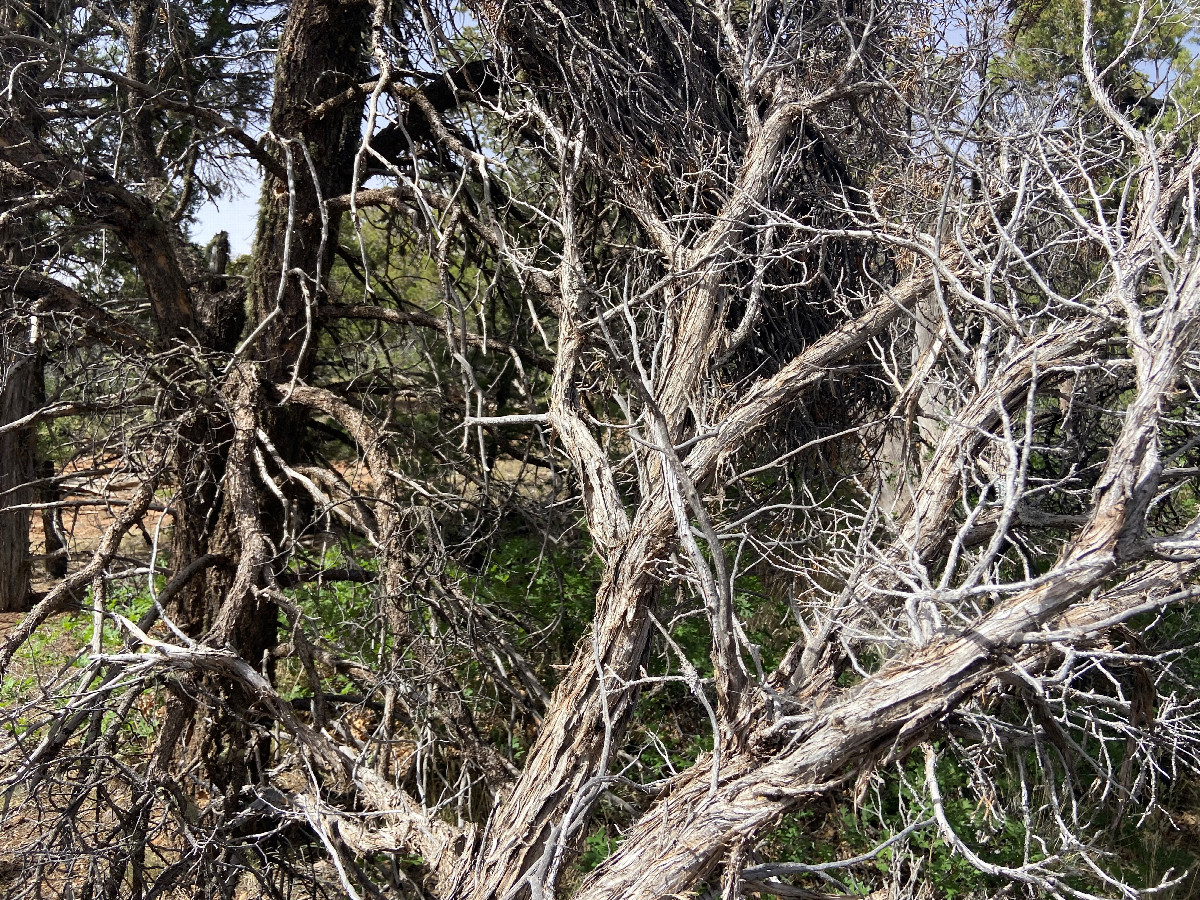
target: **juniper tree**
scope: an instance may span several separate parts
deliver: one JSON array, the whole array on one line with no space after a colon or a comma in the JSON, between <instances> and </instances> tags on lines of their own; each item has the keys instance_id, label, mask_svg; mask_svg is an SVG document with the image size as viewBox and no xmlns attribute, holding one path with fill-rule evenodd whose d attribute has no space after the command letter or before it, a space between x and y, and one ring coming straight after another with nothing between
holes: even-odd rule
<instances>
[{"instance_id":1,"label":"juniper tree","mask_svg":"<svg viewBox=\"0 0 1200 900\"><path fill-rule=\"evenodd\" d=\"M900 898L921 889L932 844L964 861L985 888L1059 897L1119 896L1172 884L1170 873L1136 884L1111 854L1125 821L1148 821L1195 765L1190 611L1197 555L1196 237L1187 10L1147 2L1106 32L1089 2L1074 11L1076 50L1047 78L1045 30L1061 9L843 1L763 4L510 2L461 8L430 3L157 4L18 6L2 21L1 54L14 61L0 127L6 229L21 223L25 255L0 267L7 308L46 369L47 399L6 417L3 434L73 433L78 459L45 479L74 504L109 503L106 531L4 639L0 671L17 672L23 645L66 610L90 613L92 637L77 663L38 693L12 688L6 714L6 825L22 842L11 885L31 896L63 888L114 896L277 894L468 897L844 896L852 883ZM254 252L217 280L186 229L204 192L229 185L235 160L249 159L263 175ZM878 843L832 860L775 858L777 829L827 802L874 810ZM44 507L17 489L6 502L14 514ZM130 559L121 538L140 531L149 550ZM576 861L594 835L612 855Z\"/></svg>"}]
</instances>

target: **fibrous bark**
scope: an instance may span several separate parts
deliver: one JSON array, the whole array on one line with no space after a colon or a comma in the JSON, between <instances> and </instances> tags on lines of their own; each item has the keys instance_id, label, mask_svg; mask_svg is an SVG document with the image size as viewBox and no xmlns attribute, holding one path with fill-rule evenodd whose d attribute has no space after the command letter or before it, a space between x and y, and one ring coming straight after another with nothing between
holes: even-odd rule
<instances>
[{"instance_id":1,"label":"fibrous bark","mask_svg":"<svg viewBox=\"0 0 1200 900\"><path fill-rule=\"evenodd\" d=\"M4 357L50 361L57 394L16 408L6 379L0 443L69 416L68 466L46 474L42 506L101 508L110 520L98 544L4 641L0 670L54 614L84 606L92 627L81 669L19 699L9 743L13 803L49 807L71 785L60 821L32 829L26 894L64 880L107 895L286 893L294 879L328 880L344 893L468 900L673 897L701 891L809 897L847 887L837 869L906 898L929 860L958 855L986 883L1060 898L1133 891L1107 855L1129 810L1162 808L1164 772L1200 757L1186 710L1197 689L1174 608L1196 598L1200 300L1195 190L1200 158L1187 136L1126 116L1113 84L1136 84L1152 66L1142 43L1098 64L1095 18L1086 3L1077 73L1048 85L986 12L966 10L962 35L921 7L890 2L770 4L510 2L461 11L430 4L296 2L270 25L250 3L223 12L141 0L113 20L88 7L21 33L4 18L4 57L27 63L0 121L0 186L47 230L0 266L0 283L22 323ZM219 231L206 261L183 227L236 152L263 167L257 238L249 261L225 260ZM833 863L756 857L808 848L775 826L816 802L871 810L882 844ZM249 22L279 29L269 89ZM64 96L103 126L95 142L76 137ZM32 511L31 468L0 501ZM875 876L885 849L910 885ZM135 532L150 549L123 558L120 539ZM213 102L226 82L238 109Z\"/></svg>"}]
</instances>

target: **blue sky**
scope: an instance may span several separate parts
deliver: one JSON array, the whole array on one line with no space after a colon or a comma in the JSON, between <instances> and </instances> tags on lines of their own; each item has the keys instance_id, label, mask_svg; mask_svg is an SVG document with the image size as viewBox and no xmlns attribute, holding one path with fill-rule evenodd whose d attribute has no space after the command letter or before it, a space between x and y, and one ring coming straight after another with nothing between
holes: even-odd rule
<instances>
[{"instance_id":1,"label":"blue sky","mask_svg":"<svg viewBox=\"0 0 1200 900\"><path fill-rule=\"evenodd\" d=\"M195 217L195 222L191 229L191 238L203 247L221 229L230 233L231 255L235 257L249 253L254 239L260 184L258 173L254 172L254 179L248 178L240 183L236 192L215 202L211 201L200 208Z\"/></svg>"}]
</instances>

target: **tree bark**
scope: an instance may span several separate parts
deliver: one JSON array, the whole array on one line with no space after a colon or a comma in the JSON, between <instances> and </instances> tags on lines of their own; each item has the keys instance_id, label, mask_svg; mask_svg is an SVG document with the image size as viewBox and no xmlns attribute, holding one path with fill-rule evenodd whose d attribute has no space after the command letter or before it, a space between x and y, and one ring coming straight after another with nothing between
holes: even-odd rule
<instances>
[{"instance_id":1,"label":"tree bark","mask_svg":"<svg viewBox=\"0 0 1200 900\"><path fill-rule=\"evenodd\" d=\"M368 19L365 4L346 4L325 0L302 0L291 5L278 52L270 131L283 143L279 150L290 176L287 182L270 173L263 182L253 264L249 275L248 298L254 322L262 326L256 337L256 355L264 364L263 377L275 380L298 364L302 377L312 358L300 359L310 320L308 303L318 303L337 240L339 215L331 212L327 231L323 226L320 201L350 192L355 150L358 146L362 104L346 103L312 122L310 110L361 79Z\"/></svg>"},{"instance_id":2,"label":"tree bark","mask_svg":"<svg viewBox=\"0 0 1200 900\"><path fill-rule=\"evenodd\" d=\"M30 599L30 561L29 536L31 513L29 509L13 508L30 504L34 498L33 482L36 475L36 431L33 426L0 431L0 613L26 609ZM39 377L37 352L30 342L30 318L14 304L0 314L0 428L21 419L34 411Z\"/></svg>"},{"instance_id":3,"label":"tree bark","mask_svg":"<svg viewBox=\"0 0 1200 900\"><path fill-rule=\"evenodd\" d=\"M14 508L31 503L35 497L32 485L37 473L36 430L33 426L4 430L4 426L20 420L35 410L42 380L41 363L30 302L12 286L0 298L0 612L23 610L29 604L31 567L29 537L31 510ZM10 213L6 200L20 196L20 181L7 172L0 176L0 204L5 210L5 222L0 231L0 262L23 269L33 258L34 239L29 216ZM31 72L23 73L11 54L0 51L0 63L12 71L15 93L23 99L22 110L33 124L38 119L28 90L36 81ZM0 25L36 35L37 29L14 9L0 9Z\"/></svg>"},{"instance_id":4,"label":"tree bark","mask_svg":"<svg viewBox=\"0 0 1200 900\"><path fill-rule=\"evenodd\" d=\"M359 73L367 14L360 5L304 0L291 5L278 52L270 130L284 142L280 152L292 177L287 182L270 173L264 180L253 263L247 277L246 302L256 337L247 353L261 362L255 370L264 381L290 376L293 366L309 364L299 358L313 319L309 304L318 302L337 238L338 213L331 213L326 233L318 200L349 191L361 106L345 104L315 122L310 121L311 108L340 91ZM173 543L173 574L181 571L194 560L210 552L235 560L243 551L227 488L227 455L235 434L226 422L204 415L186 430L187 449L179 458L180 513ZM188 630L197 635L209 631L223 614L235 584L229 571L191 582L178 596L179 613ZM231 627L226 619L227 638L245 645L246 658L258 661L275 643L276 604L264 600L247 607L243 620ZM225 292L210 292L198 298L200 330L212 351L233 353L241 336L227 326L237 312ZM259 408L260 424L289 463L296 461L305 419L291 410ZM276 537L284 514L271 497L259 511L264 529ZM238 404L236 379L220 389L236 392L226 400L230 409ZM311 158L321 181L314 187L307 159Z\"/></svg>"}]
</instances>

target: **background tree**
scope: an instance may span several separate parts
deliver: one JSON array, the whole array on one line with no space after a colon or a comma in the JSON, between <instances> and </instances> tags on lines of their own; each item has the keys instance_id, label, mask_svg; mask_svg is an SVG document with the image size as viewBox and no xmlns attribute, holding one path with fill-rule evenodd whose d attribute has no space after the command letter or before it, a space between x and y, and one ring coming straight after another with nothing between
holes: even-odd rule
<instances>
[{"instance_id":1,"label":"background tree","mask_svg":"<svg viewBox=\"0 0 1200 900\"><path fill-rule=\"evenodd\" d=\"M147 2L14 7L0 22L0 55L13 62L0 129L5 242L5 362L44 360L45 397L8 387L1 436L23 435L5 519L27 530L31 509L105 507L102 529L5 639L5 827L19 850L6 871L15 895L204 896L668 897L695 891L810 897L1006 891L1058 897L1121 896L1180 884L1176 875L1121 853L1132 822L1159 822L1195 774L1193 599L1197 552L1196 155L1188 125L1189 11L1148 3L1106 22L1093 5L943 10L903 2L406 4L305 1L288 5ZM249 157L264 173L254 253L218 274L186 233L190 214ZM53 448L55 501L34 501L33 429ZM54 674L38 672L35 654L58 628L81 652ZM1066 16L1076 52L1046 70L1047 23ZM823 803L849 810L841 846L819 847Z\"/></svg>"}]
</instances>

